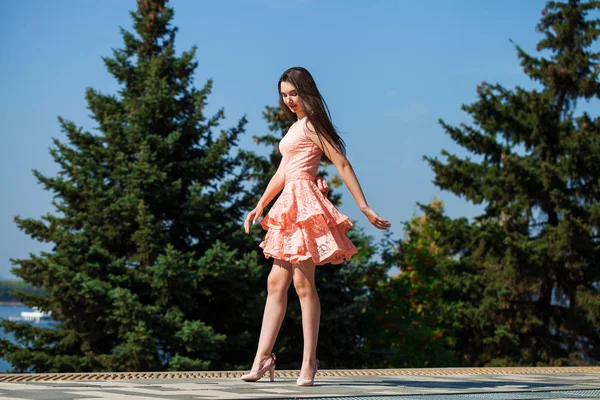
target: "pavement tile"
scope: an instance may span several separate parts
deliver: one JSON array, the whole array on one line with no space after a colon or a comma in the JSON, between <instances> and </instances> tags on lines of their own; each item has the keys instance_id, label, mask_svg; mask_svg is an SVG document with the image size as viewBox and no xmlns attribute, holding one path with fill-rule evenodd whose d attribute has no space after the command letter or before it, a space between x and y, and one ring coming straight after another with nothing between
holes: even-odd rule
<instances>
[{"instance_id":1,"label":"pavement tile","mask_svg":"<svg viewBox=\"0 0 600 400\"><path fill-rule=\"evenodd\" d=\"M378 375L372 370L353 371L345 376L336 371L337 375L320 371L313 387L299 387L295 385L296 377L283 374L274 382L264 379L254 383L243 382L233 373L215 373L216 376L232 376L228 378L183 378L179 376L198 376L191 373L170 378L158 373L151 375L156 378L144 378L112 380L116 375L106 375L107 380L73 380L51 381L29 380L18 382L0 381L0 400L88 400L109 399L113 400L170 399L184 400L211 399L291 399L353 396L366 399L370 396L403 396L407 400L415 398L424 400L445 398L452 400L450 395L463 394L455 399L500 398L506 393L507 398L535 399L580 399L590 398L587 393L598 393L600 399L600 371L588 373L565 369L565 374L560 372L496 374L469 374L465 368L449 372L462 374L451 374L444 370L429 370L420 375L406 374L391 375L387 370ZM69 380L73 376L63 375Z\"/></svg>"}]
</instances>

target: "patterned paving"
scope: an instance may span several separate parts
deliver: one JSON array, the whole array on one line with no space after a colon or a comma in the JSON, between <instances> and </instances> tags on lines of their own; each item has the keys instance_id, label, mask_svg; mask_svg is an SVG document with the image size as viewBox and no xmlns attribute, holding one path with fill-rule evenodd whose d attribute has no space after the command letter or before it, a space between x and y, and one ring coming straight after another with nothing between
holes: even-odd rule
<instances>
[{"instance_id":1,"label":"patterned paving","mask_svg":"<svg viewBox=\"0 0 600 400\"><path fill-rule=\"evenodd\" d=\"M21 381L5 379L0 384L0 400L35 400L39 399L64 400L95 400L100 399L123 400L158 399L290 399L311 398L389 400L419 400L552 399L600 399L600 367L576 368L529 368L380 370L330 370L318 371L315 387L297 387L294 382L298 371L279 371L274 382L270 382L267 378L255 383L241 382L238 372L205 372L201 377L191 376L198 373L175 373L135 374L60 374L61 379L50 380L46 377L20 375ZM3 378L15 378L12 374Z\"/></svg>"},{"instance_id":2,"label":"patterned paving","mask_svg":"<svg viewBox=\"0 0 600 400\"><path fill-rule=\"evenodd\" d=\"M362 376L403 376L407 375L416 376L454 375L527 374L552 373L600 373L600 366L590 366L586 367L517 367L495 368L444 368L394 369L346 370L326 370L318 372L318 376L339 376L343 377ZM112 373L68 373L46 374L0 374L0 382L49 381L67 380L71 381L84 380L119 380L142 379L178 379L182 378L189 379L222 378L240 378L244 371L201 371L199 372L134 372ZM298 377L298 370L276 371L276 378L293 377Z\"/></svg>"}]
</instances>

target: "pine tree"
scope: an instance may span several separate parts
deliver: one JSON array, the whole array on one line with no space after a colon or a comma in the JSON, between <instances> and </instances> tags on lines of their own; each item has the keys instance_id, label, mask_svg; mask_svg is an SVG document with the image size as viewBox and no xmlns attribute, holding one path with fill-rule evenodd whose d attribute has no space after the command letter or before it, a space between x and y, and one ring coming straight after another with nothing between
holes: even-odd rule
<instances>
[{"instance_id":1,"label":"pine tree","mask_svg":"<svg viewBox=\"0 0 600 400\"><path fill-rule=\"evenodd\" d=\"M453 220L428 207L423 207L441 235L439 244L455 257L440 265L449 287L447 295L463 302L463 307L454 313L456 323L461 326L457 347L463 363L479 365L543 365L593 363L600 360L600 163L600 118L581 109L582 101L597 101L600 96L599 67L600 53L594 50L600 31L600 19L590 17L597 14L600 2L569 0L564 2L548 1L536 30L543 36L538 45L539 56L535 57L516 47L524 72L541 87L531 90L520 87L510 90L498 84L481 84L477 89L478 101L462 108L473 117L473 124L454 127L441 121L443 128L460 145L475 155L477 159L461 158L443 151L446 161L426 157L434 171L436 185L485 208L484 212L471 223L464 218Z\"/></svg>"},{"instance_id":2,"label":"pine tree","mask_svg":"<svg viewBox=\"0 0 600 400\"><path fill-rule=\"evenodd\" d=\"M196 47L176 57L174 44L176 28L169 25L174 13L164 0L139 0L137 11L131 13L136 34L122 30L125 47L103 61L122 87L117 95L108 95L89 88L85 95L97 129L95 133L86 132L60 117L59 122L68 142L55 141L50 153L61 168L57 177L48 177L34 170L35 177L54 194L56 213L43 216L41 220L16 217L17 226L37 240L53 244L52 251L16 260L13 272L30 284L44 288L47 296L22 293L18 296L28 305L50 310L57 323L55 329L44 329L4 319L1 325L16 341L0 340L0 355L13 365L16 372L125 371L231 368L253 358L252 334L260 320L254 288L263 273L253 243L244 234L240 224L253 197L243 189L254 159L250 153L233 154L246 122L244 117L232 128L214 133L224 115L222 109L209 119L202 114L212 87L211 79L199 90L193 87Z\"/></svg>"},{"instance_id":3,"label":"pine tree","mask_svg":"<svg viewBox=\"0 0 600 400\"><path fill-rule=\"evenodd\" d=\"M349 237L358 249L358 253L348 262L337 265L329 264L317 267L315 276L321 304L321 321L317 351L323 368L361 368L368 358L364 345L365 338L368 333L366 324L368 301L368 289L365 284L365 277L369 271L382 267L375 257L377 249L372 240L360 227L356 226L347 233ZM267 106L263 115L268 124L269 134L253 137L256 143L265 145L271 148L269 156L264 159L262 166L255 166L253 179L257 182L255 195L260 196L282 159L277 145L291 125L280 108ZM301 322L301 311L298 298L292 285L289 291L287 313L276 346L278 364L285 368L299 368L302 360L303 338ZM343 182L338 176L333 176L328 181L330 189L327 195L330 201L339 206L342 200L340 194L333 190ZM324 178L328 177L327 167L331 165L324 159L318 174ZM259 227L254 230L260 237L264 236L264 231ZM263 213L268 213L268 207Z\"/></svg>"},{"instance_id":4,"label":"pine tree","mask_svg":"<svg viewBox=\"0 0 600 400\"><path fill-rule=\"evenodd\" d=\"M437 245L440 236L425 215L414 217L404 224L405 238L398 240L391 240L389 233L384 240L383 268L367 272L366 284L370 290L368 314L370 319L366 347L370 355L369 367L408 367L412 368L454 366L456 362L452 348L455 342L451 329L452 322L446 318L446 309L456 305L445 301L443 284L437 264L447 257ZM428 206L435 210L443 211L443 203L436 199ZM399 273L391 275L391 267L398 267Z\"/></svg>"}]
</instances>

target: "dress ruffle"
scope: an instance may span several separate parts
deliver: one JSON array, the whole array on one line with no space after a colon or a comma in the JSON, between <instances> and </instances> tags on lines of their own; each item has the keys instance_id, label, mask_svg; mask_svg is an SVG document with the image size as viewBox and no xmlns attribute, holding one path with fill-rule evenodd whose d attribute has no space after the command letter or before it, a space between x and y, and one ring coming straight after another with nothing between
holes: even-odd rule
<instances>
[{"instance_id":1,"label":"dress ruffle","mask_svg":"<svg viewBox=\"0 0 600 400\"><path fill-rule=\"evenodd\" d=\"M292 181L286 184L280 196L269 212L261 222L261 226L267 231L264 241L260 243L266 258L272 257L294 263L312 258L316 266L328 263L339 264L349 259L357 252L356 248L345 234L353 225L349 218L341 213L318 188L313 180L300 179Z\"/></svg>"}]
</instances>

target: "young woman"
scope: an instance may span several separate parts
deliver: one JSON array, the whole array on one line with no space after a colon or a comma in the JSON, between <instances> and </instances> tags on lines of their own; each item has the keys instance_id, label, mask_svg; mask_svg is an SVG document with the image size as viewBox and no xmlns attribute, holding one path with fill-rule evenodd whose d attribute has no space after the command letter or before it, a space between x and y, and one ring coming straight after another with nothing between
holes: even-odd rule
<instances>
[{"instance_id":1,"label":"young woman","mask_svg":"<svg viewBox=\"0 0 600 400\"><path fill-rule=\"evenodd\" d=\"M242 376L244 381L257 381L269 370L271 382L274 380L275 358L272 350L286 311L288 286L293 282L301 303L304 342L303 361L297 384L301 386L313 385L318 366L316 352L320 315L320 303L315 284L315 265L338 264L349 259L358 251L345 234L353 226L348 217L342 214L326 197L327 185L322 178L316 178L320 161L323 154L334 164L360 209L374 226L380 229L387 229L392 225L377 215L368 205L359 183L350 163L345 156L345 146L330 120L329 111L310 73L305 68L295 67L284 72L278 83L280 106L290 121L295 121L279 145L283 158L277 171L270 181L256 208L249 212L244 223L245 232L249 233L250 221L254 224L262 214L265 206L283 189L282 194L260 223L267 232L264 240L260 245L266 257L275 259L267 281L268 293L257 351L251 372Z\"/></svg>"}]
</instances>

